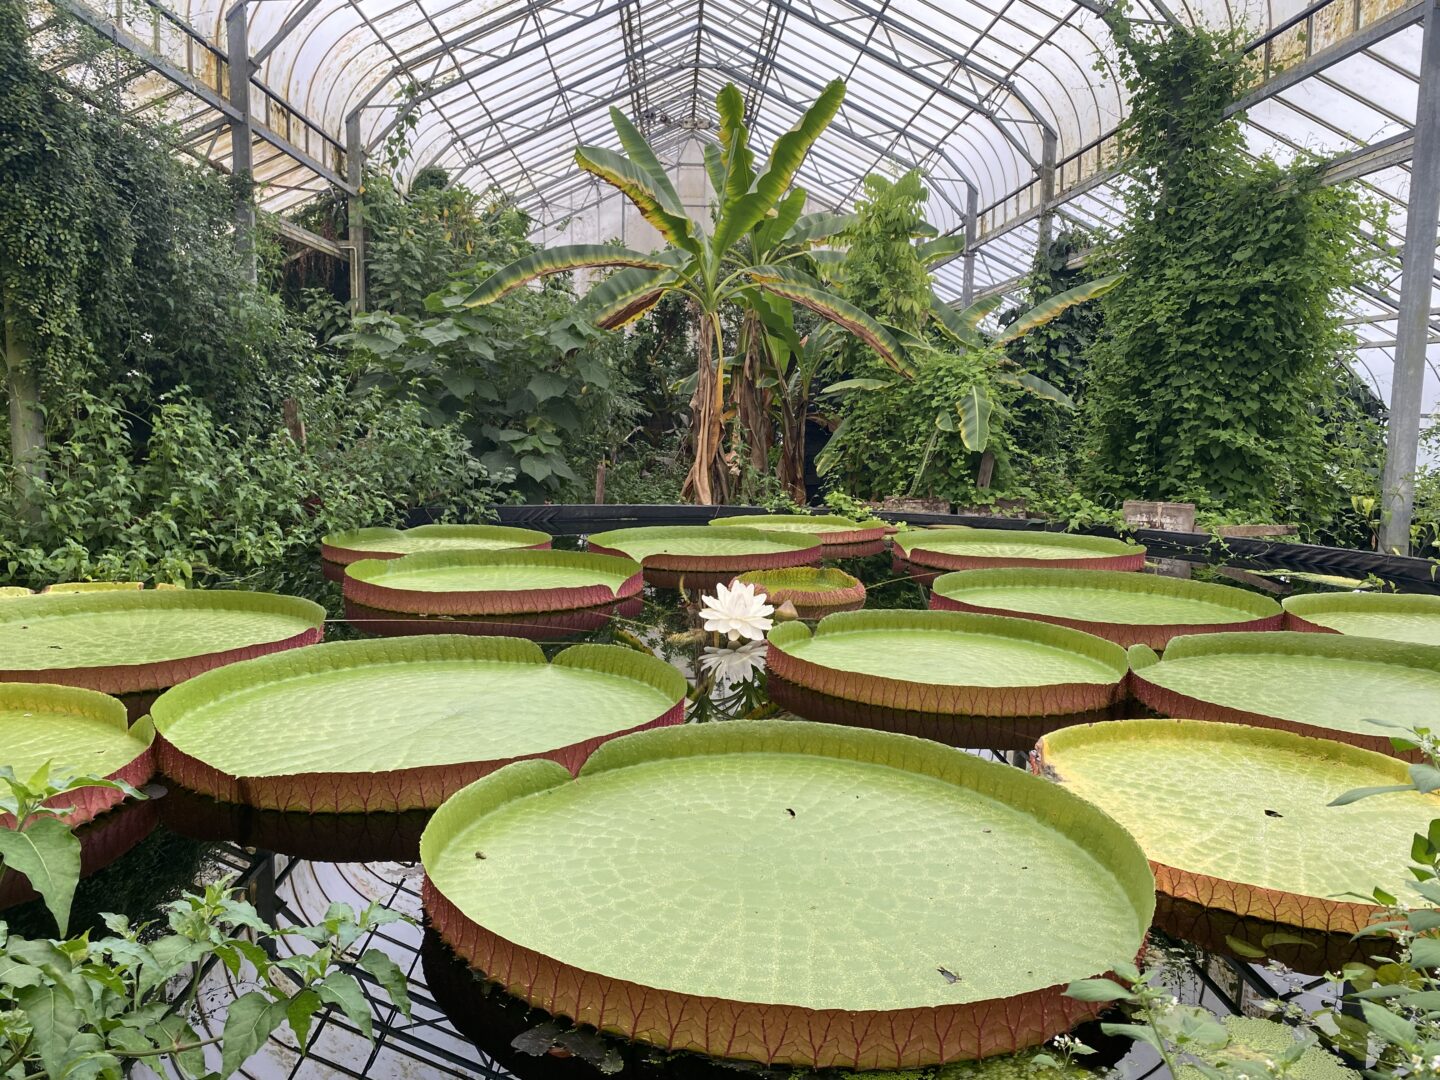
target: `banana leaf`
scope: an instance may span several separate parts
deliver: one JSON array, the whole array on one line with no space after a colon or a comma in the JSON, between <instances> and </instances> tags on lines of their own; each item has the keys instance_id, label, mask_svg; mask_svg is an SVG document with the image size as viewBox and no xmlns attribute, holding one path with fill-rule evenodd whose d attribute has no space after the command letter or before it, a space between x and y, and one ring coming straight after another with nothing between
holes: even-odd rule
<instances>
[{"instance_id":1,"label":"banana leaf","mask_svg":"<svg viewBox=\"0 0 1440 1080\"><path fill-rule=\"evenodd\" d=\"M1123 278L1123 274L1113 274L1092 281L1054 296L1026 312L1017 319L995 340L994 344L1001 345L1017 339L1032 330L1054 319L1071 307L1103 295L1118 285Z\"/></svg>"},{"instance_id":2,"label":"banana leaf","mask_svg":"<svg viewBox=\"0 0 1440 1080\"><path fill-rule=\"evenodd\" d=\"M821 288L801 280L794 273L785 273L773 267L750 268L749 275L761 289L789 300L844 328L871 347L889 367L912 378L913 373L901 345L885 327L862 310Z\"/></svg>"},{"instance_id":3,"label":"banana leaf","mask_svg":"<svg viewBox=\"0 0 1440 1080\"><path fill-rule=\"evenodd\" d=\"M990 434L990 418L995 405L983 387L973 384L956 404L956 410L960 420L960 431L962 440L967 449L978 452L986 450Z\"/></svg>"},{"instance_id":4,"label":"banana leaf","mask_svg":"<svg viewBox=\"0 0 1440 1080\"><path fill-rule=\"evenodd\" d=\"M497 271L478 285L462 302L463 307L474 307L490 303L533 280L553 274L587 268L606 267L635 267L662 270L675 268L682 259L674 252L647 254L611 245L570 245L541 250L524 257Z\"/></svg>"},{"instance_id":5,"label":"banana leaf","mask_svg":"<svg viewBox=\"0 0 1440 1080\"><path fill-rule=\"evenodd\" d=\"M642 167L623 155L604 147L582 145L576 148L575 161L580 168L614 186L635 205L647 222L654 226L669 243L697 255L702 252L702 244L694 233L694 222L684 213L674 213L665 207L663 198L654 188L647 173Z\"/></svg>"}]
</instances>

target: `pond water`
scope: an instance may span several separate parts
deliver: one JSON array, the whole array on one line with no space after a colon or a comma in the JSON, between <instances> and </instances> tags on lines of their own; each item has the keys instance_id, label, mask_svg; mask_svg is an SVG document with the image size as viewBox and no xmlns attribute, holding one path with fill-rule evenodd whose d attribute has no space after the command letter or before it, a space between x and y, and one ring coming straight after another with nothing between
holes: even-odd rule
<instances>
[{"instance_id":1,"label":"pond water","mask_svg":"<svg viewBox=\"0 0 1440 1080\"><path fill-rule=\"evenodd\" d=\"M74 932L99 924L100 911L118 911L143 920L187 887L232 875L266 916L281 926L319 922L330 903L381 901L416 920L385 926L356 944L356 953L375 946L391 954L409 978L415 1016L408 1020L375 993L376 1039L368 1043L340 1013L322 1014L312 1029L304 1058L285 1029L246 1066L243 1075L265 1080L281 1077L504 1077L591 1080L619 1068L620 1077L715 1077L768 1070L665 1054L556 1026L546 1016L483 986L422 923L417 845L426 814L327 817L283 814L228 807L164 785L153 786L156 799L109 816L115 847L129 849L82 882L76 901ZM701 644L693 599L647 587L640 610L609 617L563 641L542 641L548 654L578 640L642 645L684 672L693 684L686 722L719 723L741 718L782 717L796 711L820 719L799 688L768 684L763 671L741 678L694 675ZM1288 997L1315 1006L1323 981L1226 956L1227 940L1258 941L1267 927L1224 925L1203 911L1168 904L1160 916L1169 933L1156 936L1173 954L1167 977L1177 995L1225 1014L1247 1010L1261 998ZM929 597L923 585L894 573L888 553L835 564L868 583L868 608L925 608ZM1051 722L1021 719L968 728L975 753L1016 767ZM321 579L318 566L296 572L331 612L327 641L366 636L366 624L345 621L338 586ZM1138 1078L1156 1070L1154 1055L1105 1039L1093 1024L1083 1035L1102 1051L1096 1058ZM856 708L826 720L934 735L933 718ZM1193 576L1272 593L1286 585L1222 568L1199 566ZM49 923L33 904L3 915L15 932L45 935ZM227 973L215 963L202 973L201 1003L225 1001ZM1309 970L1331 968L1347 957L1309 955L1297 945L1285 959ZM207 1023L218 1032L224 1011L216 1008ZM556 547L575 547L578 541L559 539ZM356 969L368 993L374 984Z\"/></svg>"}]
</instances>

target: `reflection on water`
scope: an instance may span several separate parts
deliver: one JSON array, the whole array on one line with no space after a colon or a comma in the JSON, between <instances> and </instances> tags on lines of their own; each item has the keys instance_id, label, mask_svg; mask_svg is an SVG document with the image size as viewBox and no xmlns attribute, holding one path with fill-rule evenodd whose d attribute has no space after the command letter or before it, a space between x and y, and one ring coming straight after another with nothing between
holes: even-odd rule
<instances>
[{"instance_id":1,"label":"reflection on water","mask_svg":"<svg viewBox=\"0 0 1440 1080\"><path fill-rule=\"evenodd\" d=\"M136 919L153 918L160 906L191 885L232 874L265 914L282 926L322 921L328 904L379 901L415 917L417 923L386 926L356 943L356 951L380 947L407 973L416 1014L409 1022L377 994L376 1042L370 1044L340 1013L325 1013L313 1028L303 1059L287 1030L277 1034L242 1074L254 1077L505 1077L545 1080L595 1080L618 1063L621 1077L686 1080L786 1071L666 1053L576 1031L479 982L420 922L418 840L428 815L310 815L255 811L172 789L152 802L105 815L86 830L87 877L77 892L74 929L100 928L99 911L121 911ZM1109 718L1109 714L1037 719L954 717L902 712L841 701L760 674L700 668L705 637L696 633L696 595L653 589L615 610L559 613L553 617L447 621L444 631L531 635L552 655L571 640L611 643L651 651L691 678L690 723L791 716L918 735L1021 765L1039 736L1066 724ZM1221 917L1190 905L1162 902L1156 920L1162 936L1179 940L1166 979L1178 995L1224 1013L1243 1010L1261 998L1284 996L1315 1006L1318 981L1253 965L1244 949L1262 943L1277 927ZM928 596L919 581L893 571L888 553L838 563L868 584L867 608L926 608ZM409 617L344 608L338 585L325 586L331 640L381 633L434 632L441 627ZM1271 953L1299 972L1332 969L1351 957L1351 943L1317 937L1271 945ZM15 932L44 936L53 931L42 908L34 902L3 912ZM204 972L202 1001L222 1003L232 991L223 967L214 964ZM1090 1061L1105 1065L1127 1053L1124 1041L1104 1038L1093 1025L1084 1039L1105 1051ZM1142 1076L1153 1063L1145 1051L1129 1051L1121 1071ZM223 1024L223 1010L214 1011L209 1023Z\"/></svg>"}]
</instances>

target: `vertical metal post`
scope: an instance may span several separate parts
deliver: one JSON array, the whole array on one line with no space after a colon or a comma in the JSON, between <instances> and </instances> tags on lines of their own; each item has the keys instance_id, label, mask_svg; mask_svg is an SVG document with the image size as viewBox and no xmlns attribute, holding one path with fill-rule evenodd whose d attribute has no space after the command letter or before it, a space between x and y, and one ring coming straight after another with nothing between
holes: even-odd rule
<instances>
[{"instance_id":1,"label":"vertical metal post","mask_svg":"<svg viewBox=\"0 0 1440 1080\"><path fill-rule=\"evenodd\" d=\"M358 109L347 116L345 125L347 180L356 193L348 196L347 213L350 253L349 261L351 305L352 312L357 313L365 310L367 305L365 254L365 233L363 217L363 200L360 194L363 186L366 153L360 127L360 113Z\"/></svg>"},{"instance_id":2,"label":"vertical metal post","mask_svg":"<svg viewBox=\"0 0 1440 1080\"><path fill-rule=\"evenodd\" d=\"M1408 554L1414 503L1414 478L1417 462L1437 234L1440 223L1440 17L1440 0L1431 0L1425 13L1411 177L1403 255L1396 349L1392 383L1382 495L1383 507L1380 535L1380 551Z\"/></svg>"},{"instance_id":3,"label":"vertical metal post","mask_svg":"<svg viewBox=\"0 0 1440 1080\"><path fill-rule=\"evenodd\" d=\"M238 0L226 14L228 66L228 99L239 115L230 122L232 151L231 172L237 186L235 210L235 242L252 282L256 280L255 241L256 215L254 198L253 137L250 121L250 79L252 68L248 45L247 0Z\"/></svg>"},{"instance_id":4,"label":"vertical metal post","mask_svg":"<svg viewBox=\"0 0 1440 1080\"><path fill-rule=\"evenodd\" d=\"M975 250L978 233L978 189L972 185L967 185L967 207L965 221L965 243L963 256L962 307L968 307L974 302Z\"/></svg>"},{"instance_id":5,"label":"vertical metal post","mask_svg":"<svg viewBox=\"0 0 1440 1080\"><path fill-rule=\"evenodd\" d=\"M1040 211L1037 224L1037 252L1043 255L1047 253L1051 242L1053 207L1056 191L1056 171L1058 152L1058 140L1054 131L1047 129L1042 132L1042 157L1039 174L1040 200Z\"/></svg>"}]
</instances>

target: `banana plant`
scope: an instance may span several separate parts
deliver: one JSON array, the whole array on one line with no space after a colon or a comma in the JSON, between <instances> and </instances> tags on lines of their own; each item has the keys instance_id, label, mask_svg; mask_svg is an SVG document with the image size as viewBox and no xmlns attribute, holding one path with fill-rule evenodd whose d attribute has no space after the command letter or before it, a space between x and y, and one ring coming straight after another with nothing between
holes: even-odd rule
<instances>
[{"instance_id":1,"label":"banana plant","mask_svg":"<svg viewBox=\"0 0 1440 1080\"><path fill-rule=\"evenodd\" d=\"M718 204L713 223L696 220L687 213L665 169L639 130L616 108L610 116L623 153L599 146L578 146L575 159L580 168L620 190L670 246L655 254L606 245L575 245L542 250L501 269L457 302L468 307L486 304L544 275L590 268L615 270L580 302L584 317L598 327L615 330L644 314L669 292L688 296L697 318L697 372L691 404L693 459L685 484L685 496L705 505L726 500L731 485L722 447L726 356L744 356L739 348L726 351L721 313L730 304L750 307L760 294L809 309L864 341L896 372L908 368L902 346L885 326L829 291L795 264L806 249L838 227L834 215L803 215L805 194L792 183L811 146L834 118L844 98L845 84L840 79L828 85L795 125L776 140L763 167L757 163L744 117L744 99L733 83L721 89L716 100L720 124L717 144L705 147L705 162Z\"/></svg>"},{"instance_id":2,"label":"banana plant","mask_svg":"<svg viewBox=\"0 0 1440 1080\"><path fill-rule=\"evenodd\" d=\"M1106 294L1120 282L1121 274L1102 277L1055 295L1021 315L993 339L981 332L981 322L1003 302L999 295L983 299L958 312L932 294L932 321L953 348L990 352L994 364L991 379L1018 388L1071 409L1075 402L1057 387L1020 367L999 349L1056 318L1067 309ZM936 432L958 431L966 449L982 453L989 445L991 420L998 407L985 386L976 382L954 403L953 410L936 416ZM884 378L852 378L826 386L822 394L884 391L899 384L895 375ZM917 244L917 253L927 265L952 252L945 246L954 243L948 238ZM925 355L936 346L909 335L896 335L914 364L923 364ZM823 473L832 463L843 429L843 421L818 465ZM913 368L895 372L902 378L914 378Z\"/></svg>"}]
</instances>

